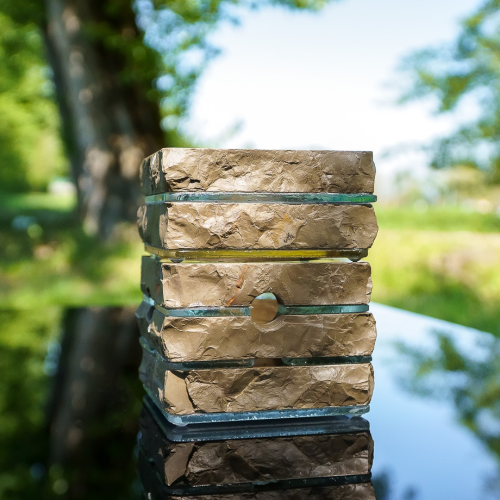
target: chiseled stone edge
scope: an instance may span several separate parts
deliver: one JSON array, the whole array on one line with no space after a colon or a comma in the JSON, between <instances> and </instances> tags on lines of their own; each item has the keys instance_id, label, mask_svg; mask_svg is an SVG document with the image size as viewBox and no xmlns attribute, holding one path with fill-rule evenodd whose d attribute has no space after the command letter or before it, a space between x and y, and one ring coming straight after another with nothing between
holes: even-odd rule
<instances>
[{"instance_id":1,"label":"chiseled stone edge","mask_svg":"<svg viewBox=\"0 0 500 500\"><path fill-rule=\"evenodd\" d=\"M195 495L195 497L190 495L186 496L172 495L168 492L167 487L160 477L154 466L143 453L139 453L137 468L144 491L151 500L193 500L194 497L198 500L376 500L372 482L360 482L351 484L279 489L271 489L255 492L245 492Z\"/></svg>"},{"instance_id":2,"label":"chiseled stone edge","mask_svg":"<svg viewBox=\"0 0 500 500\"><path fill-rule=\"evenodd\" d=\"M281 436L245 439L229 439L206 442L173 442L164 437L157 424L148 412L143 410L140 417L141 441L141 448L149 459L153 461L167 485L171 485L180 478L185 478L190 486L217 484L235 484L248 482L248 469L256 470L252 481L266 481L333 476L360 475L370 473L373 462L373 440L369 431L365 431L299 436ZM258 464L269 463L265 470ZM241 460L233 460L237 456Z\"/></svg>"},{"instance_id":3,"label":"chiseled stone edge","mask_svg":"<svg viewBox=\"0 0 500 500\"><path fill-rule=\"evenodd\" d=\"M150 297L159 305L169 308L249 306L257 295L268 292L273 292L284 305L324 305L347 304L367 304L370 300L372 287L370 263L364 262L355 263L323 261L301 262L202 263L167 263L151 257L144 256L142 260L141 287L144 294Z\"/></svg>"},{"instance_id":4,"label":"chiseled stone edge","mask_svg":"<svg viewBox=\"0 0 500 500\"><path fill-rule=\"evenodd\" d=\"M143 302L136 313L141 334L158 351L162 357L172 362L208 361L253 358L288 358L354 356L367 356L372 354L376 337L376 327L372 313L361 313L326 315L285 316L270 326L256 324L249 316L231 317L197 317L193 318L181 317L167 317L151 305Z\"/></svg>"},{"instance_id":5,"label":"chiseled stone edge","mask_svg":"<svg viewBox=\"0 0 500 500\"><path fill-rule=\"evenodd\" d=\"M373 390L373 367L368 363L347 365L288 366L199 370L183 372L165 370L162 363L148 351L144 350L139 376L149 393L160 403L165 410L174 415L185 415L196 413L244 412L277 410L353 406L361 406L369 404Z\"/></svg>"},{"instance_id":6,"label":"chiseled stone edge","mask_svg":"<svg viewBox=\"0 0 500 500\"><path fill-rule=\"evenodd\" d=\"M141 166L141 178L142 192L147 195L177 191L263 192L293 192L373 193L375 172L372 152L285 150L212 149L196 148L165 148L145 159Z\"/></svg>"},{"instance_id":7,"label":"chiseled stone edge","mask_svg":"<svg viewBox=\"0 0 500 500\"><path fill-rule=\"evenodd\" d=\"M140 235L146 245L167 250L218 250L238 249L251 250L291 250L366 249L371 247L377 235L378 227L374 210L371 205L294 205L263 203L254 203L242 204L237 203L184 202L158 203L138 207L138 227Z\"/></svg>"}]
</instances>

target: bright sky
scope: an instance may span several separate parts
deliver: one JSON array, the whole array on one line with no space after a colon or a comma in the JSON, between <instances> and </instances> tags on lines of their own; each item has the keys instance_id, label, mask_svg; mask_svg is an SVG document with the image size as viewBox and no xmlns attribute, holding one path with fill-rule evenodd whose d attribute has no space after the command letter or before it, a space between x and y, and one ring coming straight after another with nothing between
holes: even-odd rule
<instances>
[{"instance_id":1,"label":"bright sky","mask_svg":"<svg viewBox=\"0 0 500 500\"><path fill-rule=\"evenodd\" d=\"M382 152L401 143L424 142L453 127L454 118L433 116L431 103L418 103L402 107L391 104L395 95L387 84L400 78L395 70L402 56L416 49L453 39L458 31L458 21L469 13L479 4L478 0L342 0L315 14L288 11L280 8L267 8L256 12L246 11L241 12L239 27L224 23L212 37L213 43L222 49L222 54L212 61L201 79L195 95L188 131L203 142L216 140L219 147L283 148L298 149L305 148L374 151L379 176L388 176L397 169L423 170L424 158L413 153L386 160ZM243 122L240 132L225 140L219 140L236 122Z\"/></svg>"}]
</instances>

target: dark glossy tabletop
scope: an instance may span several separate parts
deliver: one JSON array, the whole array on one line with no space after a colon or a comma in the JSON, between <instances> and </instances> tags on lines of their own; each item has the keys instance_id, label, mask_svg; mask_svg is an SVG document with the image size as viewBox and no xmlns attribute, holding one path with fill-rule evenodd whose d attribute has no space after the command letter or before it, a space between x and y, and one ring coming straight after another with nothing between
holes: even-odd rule
<instances>
[{"instance_id":1,"label":"dark glossy tabletop","mask_svg":"<svg viewBox=\"0 0 500 500\"><path fill-rule=\"evenodd\" d=\"M149 484L152 500L176 498L170 494L204 493L207 500L222 499L289 500L330 498L350 500L373 500L373 490L368 482L373 451L372 481L378 500L500 499L499 437L500 433L500 396L499 341L490 334L373 303L371 307L377 321L378 338L373 360L375 372L375 389L370 412L360 418L308 419L227 423L180 427L162 423L162 415L151 400L146 401L147 412L141 417L143 433L139 456L139 473ZM156 483L170 486L154 493Z\"/></svg>"},{"instance_id":2,"label":"dark glossy tabletop","mask_svg":"<svg viewBox=\"0 0 500 500\"><path fill-rule=\"evenodd\" d=\"M375 444L375 458L372 472L380 498L432 500L448 498L469 500L473 499L500 498L500 464L498 455L500 430L500 374L497 357L499 341L489 334L431 318L372 303L371 308L377 320L378 339L373 359L375 371L375 390L368 419ZM427 357L417 358L415 352L422 351L434 358L439 358L439 337L444 334L449 340L448 345L456 345L456 356L448 356L448 364L444 370L438 370L439 362L430 364L427 375L416 376L415 368ZM478 403L474 408L469 398L462 396L476 384L479 392L483 390L482 383L490 385L490 400L478 394ZM475 433L459 421L464 414L478 424ZM430 388L437 392L433 397L419 393ZM493 405L493 410L481 407L483 403ZM383 494L386 485L389 491L388 496Z\"/></svg>"}]
</instances>

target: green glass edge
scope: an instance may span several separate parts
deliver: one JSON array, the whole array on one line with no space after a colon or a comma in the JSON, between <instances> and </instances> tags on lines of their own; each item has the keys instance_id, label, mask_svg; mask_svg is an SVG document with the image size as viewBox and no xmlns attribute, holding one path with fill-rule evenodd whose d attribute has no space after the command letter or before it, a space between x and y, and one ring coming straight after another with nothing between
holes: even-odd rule
<instances>
[{"instance_id":1,"label":"green glass edge","mask_svg":"<svg viewBox=\"0 0 500 500\"><path fill-rule=\"evenodd\" d=\"M215 202L238 203L273 203L296 204L328 204L332 203L341 204L363 204L377 202L377 196L372 194L362 193L357 194L349 193L251 193L219 192L173 192L147 196L145 198L146 204L151 204L169 202Z\"/></svg>"},{"instance_id":2,"label":"green glass edge","mask_svg":"<svg viewBox=\"0 0 500 500\"><path fill-rule=\"evenodd\" d=\"M369 405L327 407L317 408L288 409L274 410L267 410L240 412L228 412L222 413L218 412L210 413L174 414L169 412L158 399L147 387L143 385L144 390L155 404L167 421L175 425L183 426L191 424L219 422L251 421L269 419L283 419L284 423L289 418L319 417L344 415L355 416L360 416L367 413L370 409Z\"/></svg>"},{"instance_id":3,"label":"green glass edge","mask_svg":"<svg viewBox=\"0 0 500 500\"><path fill-rule=\"evenodd\" d=\"M153 348L145 338L141 336L139 342L142 348L156 358L157 361L162 364L166 370L187 371L195 370L243 368L253 368L256 358L221 360L198 361L172 362L166 359L157 351ZM335 357L321 357L299 358L279 358L283 361L283 366L306 366L329 365L360 364L369 363L373 360L371 356L339 356Z\"/></svg>"},{"instance_id":4,"label":"green glass edge","mask_svg":"<svg viewBox=\"0 0 500 500\"><path fill-rule=\"evenodd\" d=\"M152 305L160 312L166 316L171 317L214 317L237 316L250 316L250 306L211 307L187 308L166 308L157 304L149 297L143 296L145 301ZM321 305L293 305L287 306L280 304L278 307L278 315L301 315L324 314L334 314L357 313L367 312L369 309L369 304Z\"/></svg>"}]
</instances>

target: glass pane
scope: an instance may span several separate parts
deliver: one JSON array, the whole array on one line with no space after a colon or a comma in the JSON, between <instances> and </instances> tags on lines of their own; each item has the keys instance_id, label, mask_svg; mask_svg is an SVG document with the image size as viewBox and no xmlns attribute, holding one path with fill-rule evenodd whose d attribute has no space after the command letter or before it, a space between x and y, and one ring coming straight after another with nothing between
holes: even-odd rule
<instances>
[{"instance_id":1,"label":"glass pane","mask_svg":"<svg viewBox=\"0 0 500 500\"><path fill-rule=\"evenodd\" d=\"M372 194L316 193L241 193L219 192L171 192L168 193L146 196L145 200L147 204L170 202L205 202L260 203L308 204L368 204L376 201L377 197Z\"/></svg>"},{"instance_id":2,"label":"glass pane","mask_svg":"<svg viewBox=\"0 0 500 500\"><path fill-rule=\"evenodd\" d=\"M253 320L258 324L267 324L274 320L278 314L279 305L276 297L273 293L264 293L255 298L250 307L250 314Z\"/></svg>"}]
</instances>

